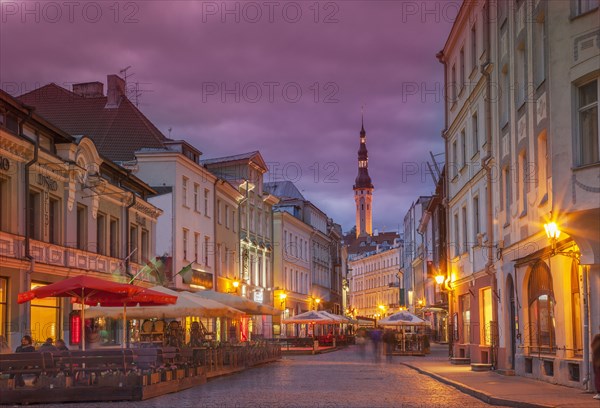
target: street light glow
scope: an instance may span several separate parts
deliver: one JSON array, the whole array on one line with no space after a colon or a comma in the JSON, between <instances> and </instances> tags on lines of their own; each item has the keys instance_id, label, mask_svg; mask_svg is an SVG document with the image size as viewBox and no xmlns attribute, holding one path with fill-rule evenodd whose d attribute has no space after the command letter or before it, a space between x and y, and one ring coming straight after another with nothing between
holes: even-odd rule
<instances>
[{"instance_id":1,"label":"street light glow","mask_svg":"<svg viewBox=\"0 0 600 408\"><path fill-rule=\"evenodd\" d=\"M561 233L556 223L555 222L545 223L544 226L546 234L549 239L558 239Z\"/></svg>"},{"instance_id":2,"label":"street light glow","mask_svg":"<svg viewBox=\"0 0 600 408\"><path fill-rule=\"evenodd\" d=\"M444 282L445 278L444 275L440 275L442 274L435 276L435 280L438 285L440 285Z\"/></svg>"}]
</instances>

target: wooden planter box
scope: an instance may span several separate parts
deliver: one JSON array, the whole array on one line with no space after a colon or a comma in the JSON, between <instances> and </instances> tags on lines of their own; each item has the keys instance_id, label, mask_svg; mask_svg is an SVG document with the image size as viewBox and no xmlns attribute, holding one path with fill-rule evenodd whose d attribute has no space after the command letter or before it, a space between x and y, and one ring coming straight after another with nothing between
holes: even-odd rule
<instances>
[{"instance_id":1,"label":"wooden planter box","mask_svg":"<svg viewBox=\"0 0 600 408\"><path fill-rule=\"evenodd\" d=\"M0 391L4 391L13 390L15 389L15 379L1 378L0 381Z\"/></svg>"},{"instance_id":2,"label":"wooden planter box","mask_svg":"<svg viewBox=\"0 0 600 408\"><path fill-rule=\"evenodd\" d=\"M145 381L144 385L150 385L159 383L161 380L161 373L157 373L159 372L155 373L151 373L146 375L145 377Z\"/></svg>"},{"instance_id":3,"label":"wooden planter box","mask_svg":"<svg viewBox=\"0 0 600 408\"><path fill-rule=\"evenodd\" d=\"M98 386L123 387L128 387L135 386L139 385L140 377L136 375L125 375L118 373L120 374L114 374L103 376L98 377Z\"/></svg>"},{"instance_id":4,"label":"wooden planter box","mask_svg":"<svg viewBox=\"0 0 600 408\"><path fill-rule=\"evenodd\" d=\"M169 370L166 370L161 373L162 374L162 378L161 376L162 381L171 381L173 378L173 371Z\"/></svg>"},{"instance_id":5,"label":"wooden planter box","mask_svg":"<svg viewBox=\"0 0 600 408\"><path fill-rule=\"evenodd\" d=\"M41 375L38 379L37 383L37 387L42 388L66 388L71 387L73 383L71 377L64 376L50 377L43 375Z\"/></svg>"}]
</instances>

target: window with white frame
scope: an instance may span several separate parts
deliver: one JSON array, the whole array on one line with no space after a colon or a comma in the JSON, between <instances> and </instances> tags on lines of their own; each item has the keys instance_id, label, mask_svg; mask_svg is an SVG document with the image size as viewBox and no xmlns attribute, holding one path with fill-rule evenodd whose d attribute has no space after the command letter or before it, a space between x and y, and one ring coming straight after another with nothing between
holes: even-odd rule
<instances>
[{"instance_id":1,"label":"window with white frame","mask_svg":"<svg viewBox=\"0 0 600 408\"><path fill-rule=\"evenodd\" d=\"M478 58L477 53L477 23L475 22L471 28L471 40L470 38L471 45L471 67L472 71L475 71L477 67L477 62Z\"/></svg>"},{"instance_id":2,"label":"window with white frame","mask_svg":"<svg viewBox=\"0 0 600 408\"><path fill-rule=\"evenodd\" d=\"M199 257L200 239L200 233L194 233L194 262L199 263Z\"/></svg>"},{"instance_id":3,"label":"window with white frame","mask_svg":"<svg viewBox=\"0 0 600 408\"><path fill-rule=\"evenodd\" d=\"M109 246L108 244L109 251L109 255L116 258L120 257L120 242L119 237L120 233L119 228L119 219L112 217L111 216L109 226Z\"/></svg>"},{"instance_id":4,"label":"window with white frame","mask_svg":"<svg viewBox=\"0 0 600 408\"><path fill-rule=\"evenodd\" d=\"M51 196L49 198L49 205L48 234L49 242L55 244L61 244L61 231L62 221L61 215L62 211L61 204L61 200L55 197ZM84 249L88 250L87 248Z\"/></svg>"},{"instance_id":5,"label":"window with white frame","mask_svg":"<svg viewBox=\"0 0 600 408\"><path fill-rule=\"evenodd\" d=\"M467 164L466 160L467 156L467 151L466 144L467 146L466 139L466 134L464 129L463 129L460 134L461 152L461 170Z\"/></svg>"},{"instance_id":6,"label":"window with white frame","mask_svg":"<svg viewBox=\"0 0 600 408\"><path fill-rule=\"evenodd\" d=\"M516 103L516 107L519 108L525 101L526 91L527 87L526 80L526 50L524 42L520 42L517 46L515 54L515 74L516 76L515 81Z\"/></svg>"},{"instance_id":7,"label":"window with white frame","mask_svg":"<svg viewBox=\"0 0 600 408\"><path fill-rule=\"evenodd\" d=\"M460 250L460 236L459 232L460 228L459 221L459 217L458 213L455 213L453 217L454 223L454 246L455 250L454 255L456 256L460 255L461 251Z\"/></svg>"},{"instance_id":8,"label":"window with white frame","mask_svg":"<svg viewBox=\"0 0 600 408\"><path fill-rule=\"evenodd\" d=\"M10 182L10 178L4 178L0 176L0 230L3 231L11 232L10 228L10 218L11 210L10 191L9 186Z\"/></svg>"},{"instance_id":9,"label":"window with white frame","mask_svg":"<svg viewBox=\"0 0 600 408\"><path fill-rule=\"evenodd\" d=\"M209 266L209 254L212 250L211 246L210 245L210 239L207 235L205 238L204 247L204 262L205 266Z\"/></svg>"},{"instance_id":10,"label":"window with white frame","mask_svg":"<svg viewBox=\"0 0 600 408\"><path fill-rule=\"evenodd\" d=\"M107 218L105 214L98 212L96 219L96 251L98 254L105 255L106 253L106 224Z\"/></svg>"},{"instance_id":11,"label":"window with white frame","mask_svg":"<svg viewBox=\"0 0 600 408\"><path fill-rule=\"evenodd\" d=\"M182 179L182 205L187 207L188 203L187 204L188 185L188 178L184 176Z\"/></svg>"},{"instance_id":12,"label":"window with white frame","mask_svg":"<svg viewBox=\"0 0 600 408\"><path fill-rule=\"evenodd\" d=\"M463 208L462 206L462 223L463 239L462 252L468 252L469 234L468 229L467 224L468 226L467 209L465 205Z\"/></svg>"},{"instance_id":13,"label":"window with white frame","mask_svg":"<svg viewBox=\"0 0 600 408\"><path fill-rule=\"evenodd\" d=\"M501 72L501 83L500 104L500 124L502 128L507 124L509 119L510 101L510 79L508 67L504 66Z\"/></svg>"},{"instance_id":14,"label":"window with white frame","mask_svg":"<svg viewBox=\"0 0 600 408\"><path fill-rule=\"evenodd\" d=\"M472 203L473 207L473 218L474 236L476 239L478 235L481 231L480 226L480 211L479 196L475 196Z\"/></svg>"},{"instance_id":15,"label":"window with white frame","mask_svg":"<svg viewBox=\"0 0 600 408\"><path fill-rule=\"evenodd\" d=\"M456 177L458 174L458 154L457 143L456 139L452 141L452 145L451 149L452 159L451 168L452 170L451 175L452 173L452 178Z\"/></svg>"},{"instance_id":16,"label":"window with white frame","mask_svg":"<svg viewBox=\"0 0 600 408\"><path fill-rule=\"evenodd\" d=\"M472 151L474 157L479 151L479 133L478 114L476 111L472 116Z\"/></svg>"},{"instance_id":17,"label":"window with white frame","mask_svg":"<svg viewBox=\"0 0 600 408\"><path fill-rule=\"evenodd\" d=\"M230 227L230 209L229 205L225 204L224 207L225 213L224 218L225 216L225 226L228 230Z\"/></svg>"},{"instance_id":18,"label":"window with white frame","mask_svg":"<svg viewBox=\"0 0 600 408\"><path fill-rule=\"evenodd\" d=\"M540 192L544 196L547 192L547 177L548 171L547 142L547 136L546 132L544 132L538 136L538 148L537 150L538 154L537 167L538 165L537 174L538 184Z\"/></svg>"},{"instance_id":19,"label":"window with white frame","mask_svg":"<svg viewBox=\"0 0 600 408\"><path fill-rule=\"evenodd\" d=\"M600 1L600 0L575 0L574 3L574 10L575 16L581 15L586 13L599 7Z\"/></svg>"},{"instance_id":20,"label":"window with white frame","mask_svg":"<svg viewBox=\"0 0 600 408\"><path fill-rule=\"evenodd\" d=\"M138 240L138 232L139 234L138 226L134 224L130 224L130 232L129 253L131 261L138 263L139 258L140 254L140 250Z\"/></svg>"},{"instance_id":21,"label":"window with white frame","mask_svg":"<svg viewBox=\"0 0 600 408\"><path fill-rule=\"evenodd\" d=\"M189 232L187 229L183 229L182 234L182 256L184 260L187 260L188 252L188 238Z\"/></svg>"},{"instance_id":22,"label":"window with white frame","mask_svg":"<svg viewBox=\"0 0 600 408\"><path fill-rule=\"evenodd\" d=\"M545 57L546 53L545 48L545 38L546 34L545 29L545 18L543 13L539 13L536 18L534 23L533 30L533 72L535 87L539 86L545 79L546 66L545 65Z\"/></svg>"},{"instance_id":23,"label":"window with white frame","mask_svg":"<svg viewBox=\"0 0 600 408\"><path fill-rule=\"evenodd\" d=\"M600 153L599 130L598 124L599 120L598 101L598 92L599 82L597 79L578 88L578 124L577 141L578 151L577 164L581 166L596 163L600 161Z\"/></svg>"},{"instance_id":24,"label":"window with white frame","mask_svg":"<svg viewBox=\"0 0 600 408\"><path fill-rule=\"evenodd\" d=\"M76 222L76 244L77 248L83 250L87 249L87 206L80 204L77 205Z\"/></svg>"},{"instance_id":25,"label":"window with white frame","mask_svg":"<svg viewBox=\"0 0 600 408\"><path fill-rule=\"evenodd\" d=\"M451 94L451 104L455 103L457 98L457 86L456 69L455 65L452 65L451 72L451 81L450 85L451 89L450 88Z\"/></svg>"},{"instance_id":26,"label":"window with white frame","mask_svg":"<svg viewBox=\"0 0 600 408\"><path fill-rule=\"evenodd\" d=\"M527 195L529 187L530 178L526 151L524 150L519 156L520 173L519 182L519 188L520 211L522 212L522 216L527 210Z\"/></svg>"},{"instance_id":27,"label":"window with white frame","mask_svg":"<svg viewBox=\"0 0 600 408\"><path fill-rule=\"evenodd\" d=\"M144 263L148 262L150 253L149 248L150 248L149 235L149 231L143 228L141 230L141 262Z\"/></svg>"},{"instance_id":28,"label":"window with white frame","mask_svg":"<svg viewBox=\"0 0 600 408\"><path fill-rule=\"evenodd\" d=\"M29 207L28 209L30 218L29 219L30 224L28 226L31 239L42 240L42 230L41 213L42 197L41 193L35 190L30 190L29 195Z\"/></svg>"},{"instance_id":29,"label":"window with white frame","mask_svg":"<svg viewBox=\"0 0 600 408\"><path fill-rule=\"evenodd\" d=\"M466 71L465 62L465 57L464 48L461 48L460 51L460 89L461 91L466 84L466 74L465 69Z\"/></svg>"},{"instance_id":30,"label":"window with white frame","mask_svg":"<svg viewBox=\"0 0 600 408\"><path fill-rule=\"evenodd\" d=\"M195 183L194 184L194 211L199 212L200 210L200 199L199 194L200 188L199 184Z\"/></svg>"},{"instance_id":31,"label":"window with white frame","mask_svg":"<svg viewBox=\"0 0 600 408\"><path fill-rule=\"evenodd\" d=\"M216 204L217 208L216 207L217 214L217 220L218 224L222 224L222 218L221 201L219 200L218 199Z\"/></svg>"},{"instance_id":32,"label":"window with white frame","mask_svg":"<svg viewBox=\"0 0 600 408\"><path fill-rule=\"evenodd\" d=\"M207 189L205 189L204 192L204 215L208 217L210 217L209 210L209 197L210 191Z\"/></svg>"},{"instance_id":33,"label":"window with white frame","mask_svg":"<svg viewBox=\"0 0 600 408\"><path fill-rule=\"evenodd\" d=\"M510 170L508 165L503 170L503 187L504 209L506 213L506 218L508 222L509 217L509 213L511 197L511 185Z\"/></svg>"}]
</instances>

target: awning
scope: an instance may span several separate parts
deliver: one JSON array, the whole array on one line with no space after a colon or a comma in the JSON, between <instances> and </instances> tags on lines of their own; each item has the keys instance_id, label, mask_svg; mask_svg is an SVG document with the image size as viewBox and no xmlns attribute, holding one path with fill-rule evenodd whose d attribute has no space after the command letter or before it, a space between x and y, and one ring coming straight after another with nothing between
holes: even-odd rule
<instances>
[{"instance_id":1,"label":"awning","mask_svg":"<svg viewBox=\"0 0 600 408\"><path fill-rule=\"evenodd\" d=\"M241 311L249 315L280 315L283 311L268 305L258 303L244 297L210 290L194 292L194 295L202 298L214 300Z\"/></svg>"}]
</instances>

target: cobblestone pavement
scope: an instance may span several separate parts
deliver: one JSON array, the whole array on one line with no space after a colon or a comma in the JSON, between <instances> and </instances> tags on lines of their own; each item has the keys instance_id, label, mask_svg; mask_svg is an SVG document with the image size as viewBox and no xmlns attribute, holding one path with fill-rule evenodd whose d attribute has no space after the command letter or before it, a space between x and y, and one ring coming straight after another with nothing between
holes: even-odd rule
<instances>
[{"instance_id":1,"label":"cobblestone pavement","mask_svg":"<svg viewBox=\"0 0 600 408\"><path fill-rule=\"evenodd\" d=\"M387 362L385 356L376 362L368 351L364 357L357 353L356 345L335 352L312 356L285 356L281 361L251 369L241 373L212 380L206 384L174 394L170 394L140 402L91 403L85 404L40 405L36 407L60 407L64 408L87 407L144 407L255 408L344 408L348 407L365 408L385 407L418 408L467 407L471 408L488 407L485 403L438 382L399 363L400 357L393 357L392 362Z\"/></svg>"}]
</instances>

